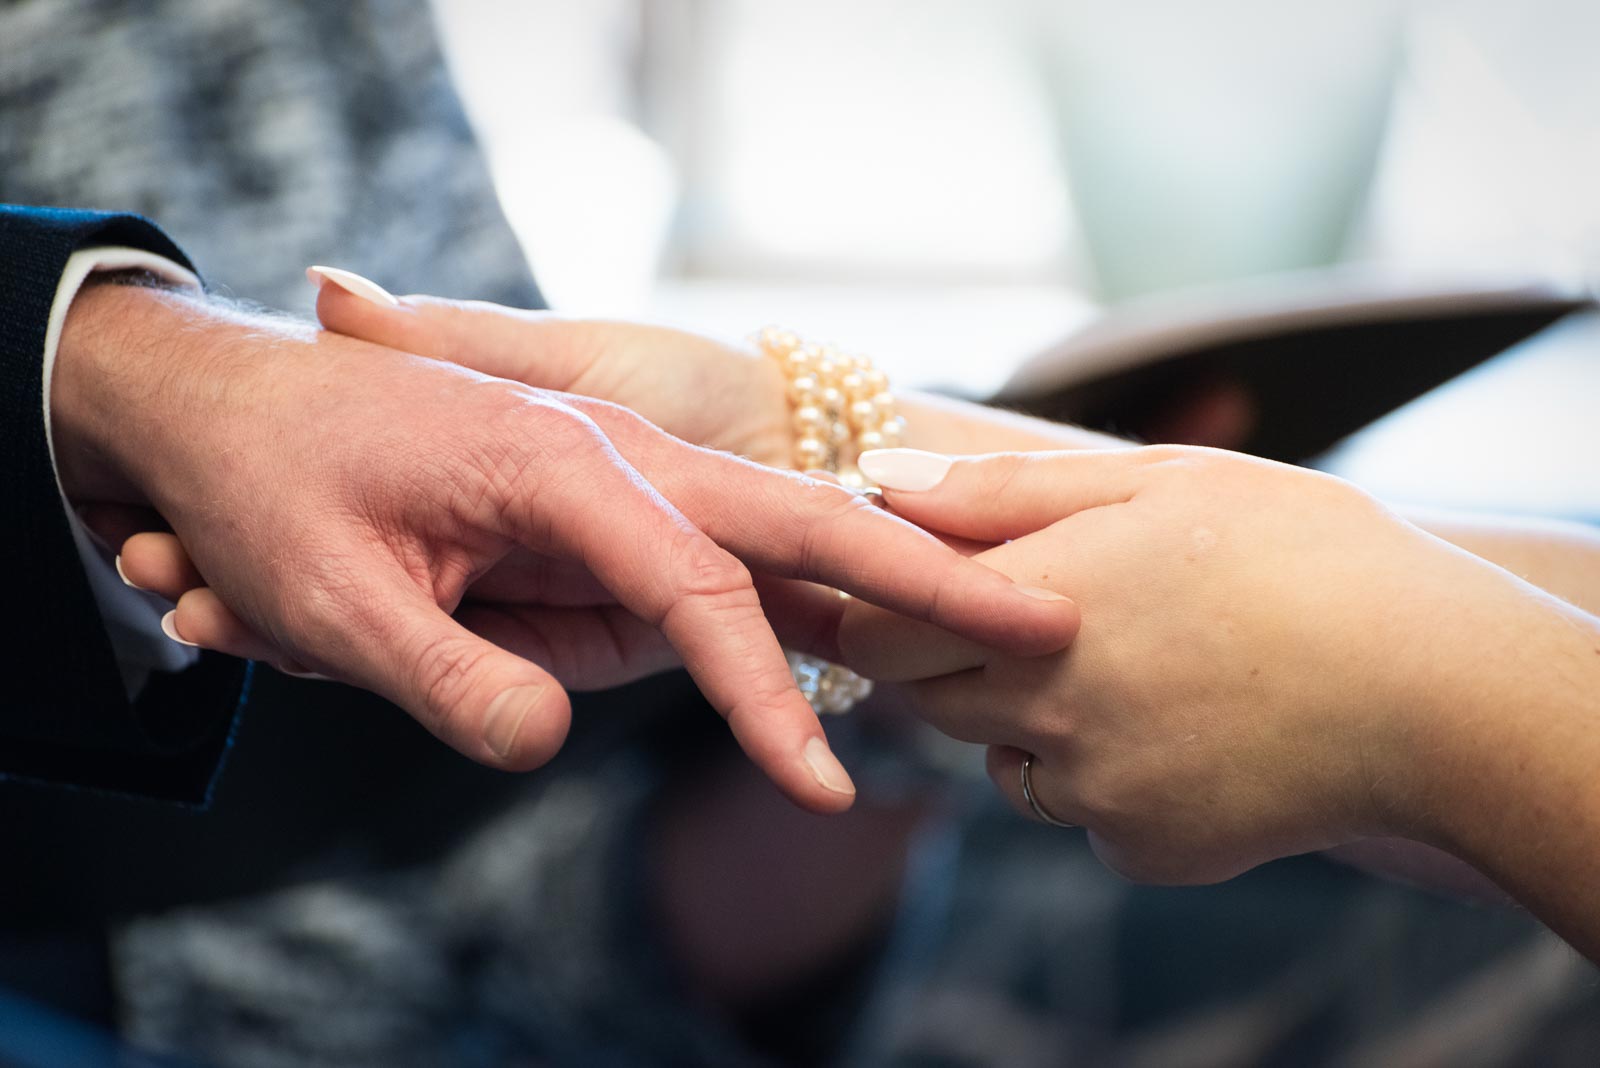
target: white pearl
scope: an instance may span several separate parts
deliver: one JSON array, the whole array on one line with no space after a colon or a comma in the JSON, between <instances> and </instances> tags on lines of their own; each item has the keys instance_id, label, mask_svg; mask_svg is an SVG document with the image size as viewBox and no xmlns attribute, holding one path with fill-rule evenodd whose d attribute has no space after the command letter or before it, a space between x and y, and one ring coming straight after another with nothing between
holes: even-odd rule
<instances>
[{"instance_id":1,"label":"white pearl","mask_svg":"<svg viewBox=\"0 0 1600 1068\"><path fill-rule=\"evenodd\" d=\"M791 350L784 358L784 364L788 374L796 377L814 372L815 362L805 350Z\"/></svg>"},{"instance_id":2,"label":"white pearl","mask_svg":"<svg viewBox=\"0 0 1600 1068\"><path fill-rule=\"evenodd\" d=\"M812 405L808 405L797 408L794 412L792 419L794 429L798 437L818 437L827 420L825 412L819 407Z\"/></svg>"},{"instance_id":3,"label":"white pearl","mask_svg":"<svg viewBox=\"0 0 1600 1068\"><path fill-rule=\"evenodd\" d=\"M796 442L794 455L796 466L801 470L814 470L825 466L829 451L825 442L813 437L803 437Z\"/></svg>"},{"instance_id":4,"label":"white pearl","mask_svg":"<svg viewBox=\"0 0 1600 1068\"><path fill-rule=\"evenodd\" d=\"M803 375L795 378L790 382L787 393L790 400L796 407L800 407L815 404L820 391L819 384L814 376L808 375Z\"/></svg>"}]
</instances>

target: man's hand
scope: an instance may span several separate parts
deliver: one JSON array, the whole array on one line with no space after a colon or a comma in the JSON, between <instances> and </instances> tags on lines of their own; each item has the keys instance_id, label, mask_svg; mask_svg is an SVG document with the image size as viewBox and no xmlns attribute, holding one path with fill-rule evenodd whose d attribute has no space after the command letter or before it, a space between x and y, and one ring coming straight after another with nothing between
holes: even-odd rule
<instances>
[{"instance_id":1,"label":"man's hand","mask_svg":"<svg viewBox=\"0 0 1600 1068\"><path fill-rule=\"evenodd\" d=\"M565 738L570 706L550 671L472 632L450 616L475 580L521 567L559 577L537 611L501 617L503 645L529 634L528 648L587 626L629 642L649 629L663 633L752 758L793 800L821 812L848 806L852 788L791 680L745 563L774 578L815 580L1023 654L1060 648L1076 627L1072 604L1041 600L839 489L684 444L621 408L553 393L379 346L152 290L99 286L81 293L67 321L52 398L58 462L70 498L152 505L165 517L215 594L244 626L311 670L383 693L464 754L499 767L528 768L547 760ZM838 601L791 583L772 590L807 621L812 645L830 645Z\"/></svg>"}]
</instances>

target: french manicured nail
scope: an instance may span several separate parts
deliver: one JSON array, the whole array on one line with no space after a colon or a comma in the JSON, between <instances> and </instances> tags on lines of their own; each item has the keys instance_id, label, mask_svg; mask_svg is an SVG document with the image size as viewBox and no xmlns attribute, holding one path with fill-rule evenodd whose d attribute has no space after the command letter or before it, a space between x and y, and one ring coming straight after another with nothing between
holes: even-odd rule
<instances>
[{"instance_id":1,"label":"french manicured nail","mask_svg":"<svg viewBox=\"0 0 1600 1068\"><path fill-rule=\"evenodd\" d=\"M168 638L182 645L193 647L198 647L198 643L186 640L177 631L175 623L176 609L167 612L162 618L160 624L163 631Z\"/></svg>"},{"instance_id":2,"label":"french manicured nail","mask_svg":"<svg viewBox=\"0 0 1600 1068\"><path fill-rule=\"evenodd\" d=\"M1018 585L1015 590L1023 595L1044 601L1068 601L1069 597L1048 589L1040 587Z\"/></svg>"},{"instance_id":3,"label":"french manicured nail","mask_svg":"<svg viewBox=\"0 0 1600 1068\"><path fill-rule=\"evenodd\" d=\"M274 665L279 672L285 675L300 679L316 681L334 681L327 676L311 671L296 661L290 660L283 660Z\"/></svg>"},{"instance_id":4,"label":"french manicured nail","mask_svg":"<svg viewBox=\"0 0 1600 1068\"><path fill-rule=\"evenodd\" d=\"M803 758L809 770L818 783L828 790L845 795L854 795L856 790L851 778L821 737L811 737L803 747Z\"/></svg>"},{"instance_id":5,"label":"french manicured nail","mask_svg":"<svg viewBox=\"0 0 1600 1068\"><path fill-rule=\"evenodd\" d=\"M887 489L903 491L924 491L934 488L947 476L953 462L950 457L917 449L895 448L864 451L858 459L858 466L867 480Z\"/></svg>"},{"instance_id":6,"label":"french manicured nail","mask_svg":"<svg viewBox=\"0 0 1600 1068\"><path fill-rule=\"evenodd\" d=\"M314 285L320 287L324 280L333 283L357 296L379 305L393 307L399 304L399 300L378 284L363 276L344 269L319 265L313 265L307 269L307 278Z\"/></svg>"},{"instance_id":7,"label":"french manicured nail","mask_svg":"<svg viewBox=\"0 0 1600 1068\"><path fill-rule=\"evenodd\" d=\"M544 688L538 685L523 685L509 688L496 697L486 712L484 727L484 739L493 752L503 759L509 757L513 751L522 724L532 709L538 704Z\"/></svg>"},{"instance_id":8,"label":"french manicured nail","mask_svg":"<svg viewBox=\"0 0 1600 1068\"><path fill-rule=\"evenodd\" d=\"M131 581L126 574L123 565L121 555L117 554L114 560L114 566L119 577L124 584L129 587L138 590L144 589Z\"/></svg>"}]
</instances>

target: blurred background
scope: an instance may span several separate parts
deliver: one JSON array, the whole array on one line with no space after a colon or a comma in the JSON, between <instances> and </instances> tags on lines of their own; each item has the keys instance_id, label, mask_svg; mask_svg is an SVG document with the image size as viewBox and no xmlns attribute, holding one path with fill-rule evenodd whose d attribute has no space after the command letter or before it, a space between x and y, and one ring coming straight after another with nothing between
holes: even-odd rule
<instances>
[{"instance_id":1,"label":"blurred background","mask_svg":"<svg viewBox=\"0 0 1600 1068\"><path fill-rule=\"evenodd\" d=\"M1585 284L1600 271L1600 6L1585 0L1354 0L1326 3L1043 0L809 0L588 0L584 3L438 0L437 12L461 93L486 145L504 205L552 305L564 311L648 316L727 337L776 320L868 350L904 385L942 384L980 395L997 388L1021 359L1089 321L1099 310L1158 293L1344 262L1405 278L1446 280L1486 273ZM1600 484L1584 460L1600 452L1587 400L1600 394L1595 324L1573 320L1380 423L1321 462L1395 500L1600 517Z\"/></svg>"}]
</instances>

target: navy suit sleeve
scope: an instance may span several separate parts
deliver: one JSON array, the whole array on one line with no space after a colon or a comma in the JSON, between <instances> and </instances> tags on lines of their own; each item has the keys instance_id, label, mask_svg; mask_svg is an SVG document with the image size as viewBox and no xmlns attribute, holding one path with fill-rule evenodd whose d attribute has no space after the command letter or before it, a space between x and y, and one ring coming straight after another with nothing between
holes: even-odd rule
<instances>
[{"instance_id":1,"label":"navy suit sleeve","mask_svg":"<svg viewBox=\"0 0 1600 1068\"><path fill-rule=\"evenodd\" d=\"M141 248L190 266L181 251L155 226L137 216L0 205L0 517L0 557L10 568L0 628L0 779L103 790L193 804L207 801L245 694L249 668L242 662L210 653L181 675L154 674L134 703L127 699L110 642L76 548L59 493L45 435L42 372L47 321L67 259L80 248L113 245Z\"/></svg>"}]
</instances>

